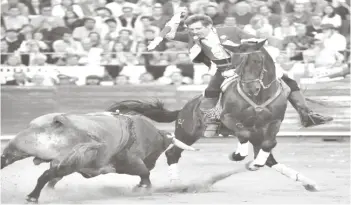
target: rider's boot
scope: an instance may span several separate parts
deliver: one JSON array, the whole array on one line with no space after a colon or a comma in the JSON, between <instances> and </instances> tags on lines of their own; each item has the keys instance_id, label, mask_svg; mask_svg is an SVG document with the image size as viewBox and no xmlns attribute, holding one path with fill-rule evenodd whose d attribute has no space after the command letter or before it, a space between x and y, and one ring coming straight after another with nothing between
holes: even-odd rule
<instances>
[{"instance_id":1,"label":"rider's boot","mask_svg":"<svg viewBox=\"0 0 351 205\"><path fill-rule=\"evenodd\" d=\"M216 106L219 99L219 97L215 98L208 98L204 97L201 101L199 108L203 112L204 116L204 122L206 126L206 129L204 133L204 137L213 137L216 133L220 123L218 118L216 116L219 112L217 109L219 108Z\"/></svg>"},{"instance_id":2,"label":"rider's boot","mask_svg":"<svg viewBox=\"0 0 351 205\"><path fill-rule=\"evenodd\" d=\"M313 112L307 105L305 99L300 90L296 90L298 91L293 91L289 96L288 100L297 111L298 112L300 117L301 123L304 127L317 126L315 125L325 124L325 123L333 120L333 118L331 117L325 117L321 115L314 113Z\"/></svg>"}]
</instances>

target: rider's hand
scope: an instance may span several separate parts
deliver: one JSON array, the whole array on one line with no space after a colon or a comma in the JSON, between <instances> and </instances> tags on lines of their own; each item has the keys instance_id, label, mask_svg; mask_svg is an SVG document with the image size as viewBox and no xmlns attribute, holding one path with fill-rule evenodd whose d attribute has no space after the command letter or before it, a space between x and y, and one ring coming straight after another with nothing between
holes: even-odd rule
<instances>
[{"instance_id":1,"label":"rider's hand","mask_svg":"<svg viewBox=\"0 0 351 205\"><path fill-rule=\"evenodd\" d=\"M147 48L149 51L154 49L162 42L163 38L161 37L157 37L152 41L151 41L149 45L148 44Z\"/></svg>"}]
</instances>

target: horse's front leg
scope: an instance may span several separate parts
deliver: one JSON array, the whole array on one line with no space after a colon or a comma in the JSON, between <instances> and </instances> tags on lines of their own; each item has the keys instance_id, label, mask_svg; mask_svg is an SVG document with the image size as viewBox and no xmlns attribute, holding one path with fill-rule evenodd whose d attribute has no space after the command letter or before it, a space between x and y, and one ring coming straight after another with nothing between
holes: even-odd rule
<instances>
[{"instance_id":1,"label":"horse's front leg","mask_svg":"<svg viewBox=\"0 0 351 205\"><path fill-rule=\"evenodd\" d=\"M239 124L233 124L233 120L235 122L236 120L229 114L227 114L223 116L222 121L225 126L232 131L233 131L238 138L239 142L238 140L236 151L232 153L229 155L229 159L233 161L240 161L244 159L248 156L249 148L249 144L250 132L243 127Z\"/></svg>"},{"instance_id":2,"label":"horse's front leg","mask_svg":"<svg viewBox=\"0 0 351 205\"><path fill-rule=\"evenodd\" d=\"M247 164L247 168L251 171L255 171L262 167L266 164L268 157L269 157L272 150L276 145L277 144L276 137L276 136L279 131L282 120L277 120L268 124L263 130L263 140L260 147L261 147L258 152L257 155L253 161Z\"/></svg>"}]
</instances>

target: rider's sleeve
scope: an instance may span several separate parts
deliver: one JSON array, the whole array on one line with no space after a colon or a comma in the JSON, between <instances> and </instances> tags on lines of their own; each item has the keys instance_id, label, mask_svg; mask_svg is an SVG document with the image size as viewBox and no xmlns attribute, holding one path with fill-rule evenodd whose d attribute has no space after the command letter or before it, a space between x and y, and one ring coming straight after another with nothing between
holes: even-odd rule
<instances>
[{"instance_id":1,"label":"rider's sleeve","mask_svg":"<svg viewBox=\"0 0 351 205\"><path fill-rule=\"evenodd\" d=\"M163 37L164 37L169 40L173 40L178 41L185 42L187 43L189 39L189 36L187 32L186 31L178 32L176 31L178 27L179 24L167 24L164 29L160 32L160 36Z\"/></svg>"}]
</instances>

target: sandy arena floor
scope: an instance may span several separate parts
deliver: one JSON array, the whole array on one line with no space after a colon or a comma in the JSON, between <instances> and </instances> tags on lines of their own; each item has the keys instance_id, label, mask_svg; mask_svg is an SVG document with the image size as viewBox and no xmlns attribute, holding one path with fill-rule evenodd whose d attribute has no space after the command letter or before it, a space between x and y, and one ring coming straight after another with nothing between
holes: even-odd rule
<instances>
[{"instance_id":1,"label":"sandy arena floor","mask_svg":"<svg viewBox=\"0 0 351 205\"><path fill-rule=\"evenodd\" d=\"M342 142L323 142L320 138L304 139L290 138L279 138L277 146L274 151L277 161L293 168L316 181L320 188L320 192L307 192L302 185L289 179L267 167L255 172L248 171L236 174L217 183L208 190L203 190L196 193L155 192L146 194L131 192L132 187L139 182L139 177L124 175L110 174L90 179L86 179L77 174L72 174L58 183L55 190L44 188L38 203L53 204L62 203L97 204L111 203L152 204L179 203L198 203L207 204L211 203L246 204L350 204L350 145L349 140ZM237 140L232 138L226 139L202 139L193 146L202 150L195 152L184 152L179 165L181 173L182 182L187 183L194 181L199 182L208 178L215 174L222 173L230 170L241 169L247 161L252 159L252 154L242 162L235 163L228 160L228 154L235 149ZM32 162L32 157L10 165L1 171L1 203L24 203L26 195L32 191L38 178L48 166L48 163L36 167ZM151 179L155 188L163 187L168 185L168 171L165 157L163 154L151 174Z\"/></svg>"}]
</instances>

